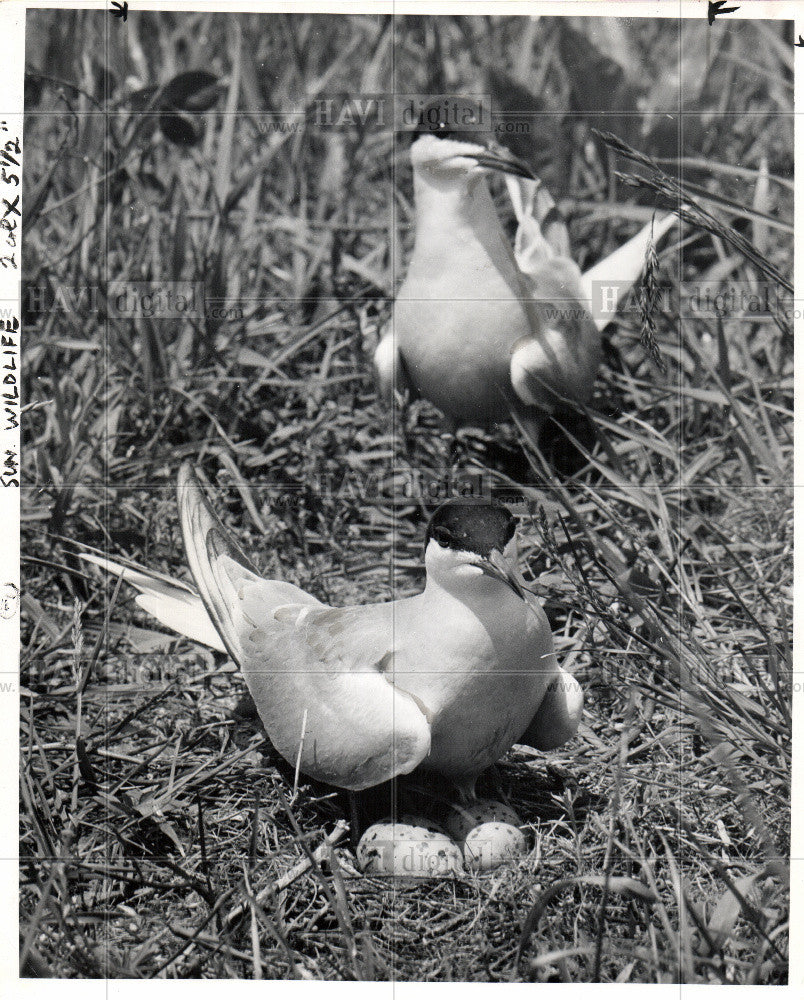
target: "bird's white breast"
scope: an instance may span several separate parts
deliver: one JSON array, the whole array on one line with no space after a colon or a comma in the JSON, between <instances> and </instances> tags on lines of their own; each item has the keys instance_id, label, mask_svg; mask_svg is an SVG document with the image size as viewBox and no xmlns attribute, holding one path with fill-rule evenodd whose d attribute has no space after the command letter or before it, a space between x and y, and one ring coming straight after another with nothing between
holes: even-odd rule
<instances>
[{"instance_id":1,"label":"bird's white breast","mask_svg":"<svg viewBox=\"0 0 804 1000\"><path fill-rule=\"evenodd\" d=\"M433 719L431 751L422 766L449 776L475 775L498 760L522 733L534 715L557 668L550 629L543 611L540 617L509 590L492 582L485 597L471 602L471 607L430 584L423 594L412 600L420 605L415 611L418 627L410 632L399 623L399 633L408 636L406 645L396 647L394 684L418 697Z\"/></svg>"},{"instance_id":2,"label":"bird's white breast","mask_svg":"<svg viewBox=\"0 0 804 1000\"><path fill-rule=\"evenodd\" d=\"M417 184L417 234L413 257L395 303L393 324L396 343L417 393L435 403L445 414L458 422L483 423L491 423L506 417L509 411L503 392L510 386L509 355L513 344L532 330L515 261L484 180L480 177L470 191L451 196L429 190L423 182Z\"/></svg>"}]
</instances>

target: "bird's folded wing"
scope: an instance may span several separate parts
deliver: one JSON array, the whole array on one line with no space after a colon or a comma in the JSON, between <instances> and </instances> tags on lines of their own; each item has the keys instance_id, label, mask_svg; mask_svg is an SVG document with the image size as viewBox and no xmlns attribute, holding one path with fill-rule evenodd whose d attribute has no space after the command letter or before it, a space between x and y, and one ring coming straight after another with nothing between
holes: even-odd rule
<instances>
[{"instance_id":1,"label":"bird's folded wing","mask_svg":"<svg viewBox=\"0 0 804 1000\"><path fill-rule=\"evenodd\" d=\"M366 788L414 769L430 751L430 726L423 709L414 697L394 687L388 678L393 667L394 619L391 604L332 610L292 584L262 579L212 510L191 467L184 465L180 471L178 485L179 510L188 562L209 613L229 652L240 666L271 741L284 758L312 777L352 790Z\"/></svg>"},{"instance_id":2,"label":"bird's folded wing","mask_svg":"<svg viewBox=\"0 0 804 1000\"><path fill-rule=\"evenodd\" d=\"M387 403L392 402L394 390L401 393L412 392L412 384L406 367L404 358L398 348L394 334L394 325L392 319L381 331L379 342L374 352L373 361L374 372L379 396Z\"/></svg>"},{"instance_id":3,"label":"bird's folded wing","mask_svg":"<svg viewBox=\"0 0 804 1000\"><path fill-rule=\"evenodd\" d=\"M512 387L518 400L527 406L535 406L550 412L557 406L572 406L590 401L596 372L601 360L601 346L598 333L590 317L577 301L560 304L533 303L538 310L541 320L536 332L522 338L514 344L510 360L510 375Z\"/></svg>"},{"instance_id":4,"label":"bird's folded wing","mask_svg":"<svg viewBox=\"0 0 804 1000\"><path fill-rule=\"evenodd\" d=\"M390 402L393 397L393 391L396 385L398 356L391 324L387 324L381 332L380 339L373 356L374 371L379 395L385 402Z\"/></svg>"},{"instance_id":5,"label":"bird's folded wing","mask_svg":"<svg viewBox=\"0 0 804 1000\"><path fill-rule=\"evenodd\" d=\"M543 751L552 750L562 745L575 735L582 716L584 699L582 688L576 679L562 668L558 668L556 676L551 683L534 717L523 734L516 742Z\"/></svg>"},{"instance_id":6,"label":"bird's folded wing","mask_svg":"<svg viewBox=\"0 0 804 1000\"><path fill-rule=\"evenodd\" d=\"M390 604L338 609L308 603L275 605L272 581L245 580L241 567L223 557L221 569L238 581L231 591L229 610L237 644L236 655L272 744L291 764L299 760L302 772L340 787L358 791L412 770L429 754L430 728L425 707L413 696L393 685L394 629Z\"/></svg>"}]
</instances>

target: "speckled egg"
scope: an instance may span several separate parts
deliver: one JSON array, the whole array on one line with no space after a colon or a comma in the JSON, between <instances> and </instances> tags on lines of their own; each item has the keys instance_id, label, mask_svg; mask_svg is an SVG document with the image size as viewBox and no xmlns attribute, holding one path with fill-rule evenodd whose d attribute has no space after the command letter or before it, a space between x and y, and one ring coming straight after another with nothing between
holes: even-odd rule
<instances>
[{"instance_id":1,"label":"speckled egg","mask_svg":"<svg viewBox=\"0 0 804 1000\"><path fill-rule=\"evenodd\" d=\"M526 849L526 838L519 828L506 822L486 822L478 825L469 831L463 843L463 853L466 866L475 871L489 871L524 853Z\"/></svg>"},{"instance_id":2,"label":"speckled egg","mask_svg":"<svg viewBox=\"0 0 804 1000\"><path fill-rule=\"evenodd\" d=\"M517 827L522 825L522 820L511 807L498 801L487 799L479 799L466 806L452 805L448 816L444 822L444 829L457 842L463 842L470 831L481 824L492 823L502 823Z\"/></svg>"},{"instance_id":3,"label":"speckled egg","mask_svg":"<svg viewBox=\"0 0 804 1000\"><path fill-rule=\"evenodd\" d=\"M463 861L460 849L447 835L434 824L416 817L404 816L403 821L395 822L390 819L373 824L363 834L358 844L357 855L358 862L364 873L378 875L424 877L449 876L463 872Z\"/></svg>"}]
</instances>

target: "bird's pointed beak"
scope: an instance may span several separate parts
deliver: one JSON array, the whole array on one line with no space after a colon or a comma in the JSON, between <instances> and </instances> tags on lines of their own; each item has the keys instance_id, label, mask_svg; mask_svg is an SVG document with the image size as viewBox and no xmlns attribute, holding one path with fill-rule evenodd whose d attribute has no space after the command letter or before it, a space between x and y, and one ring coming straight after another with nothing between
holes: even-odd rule
<instances>
[{"instance_id":1,"label":"bird's pointed beak","mask_svg":"<svg viewBox=\"0 0 804 1000\"><path fill-rule=\"evenodd\" d=\"M469 157L481 167L492 170L534 180L538 180L537 176L527 164L510 153L504 147L494 144L482 153L474 153Z\"/></svg>"},{"instance_id":2,"label":"bird's pointed beak","mask_svg":"<svg viewBox=\"0 0 804 1000\"><path fill-rule=\"evenodd\" d=\"M518 597L527 602L529 593L523 578L517 566L509 561L499 550L493 549L488 558L479 560L476 564L482 571L486 575L501 582L510 588Z\"/></svg>"}]
</instances>

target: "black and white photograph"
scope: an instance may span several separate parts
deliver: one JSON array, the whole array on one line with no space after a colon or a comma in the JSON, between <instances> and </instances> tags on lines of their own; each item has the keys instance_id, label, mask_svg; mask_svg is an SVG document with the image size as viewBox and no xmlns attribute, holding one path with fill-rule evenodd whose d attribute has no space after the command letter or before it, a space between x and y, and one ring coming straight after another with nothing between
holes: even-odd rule
<instances>
[{"instance_id":1,"label":"black and white photograph","mask_svg":"<svg viewBox=\"0 0 804 1000\"><path fill-rule=\"evenodd\" d=\"M14 995L45 995L69 980L153 980L381 983L385 994L416 983L781 987L794 996L804 983L796 894L802 841L793 799L793 720L803 678L793 658L794 560L794 81L803 46L794 4L638 3L216 5L165 3L1 4L0 23L20 22L4 78L16 74L21 104L0 115L1 515L19 498L19 526L5 520L0 636L4 646L4 770L18 776L19 825L4 864L18 884Z\"/></svg>"}]
</instances>

